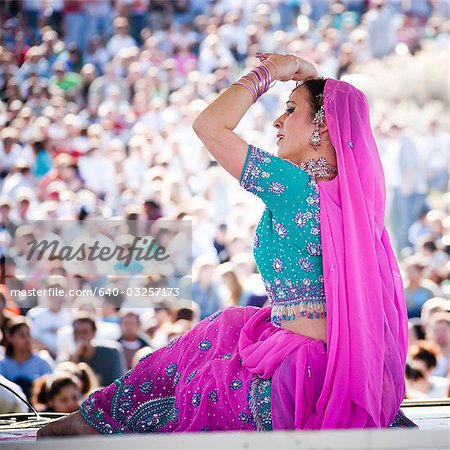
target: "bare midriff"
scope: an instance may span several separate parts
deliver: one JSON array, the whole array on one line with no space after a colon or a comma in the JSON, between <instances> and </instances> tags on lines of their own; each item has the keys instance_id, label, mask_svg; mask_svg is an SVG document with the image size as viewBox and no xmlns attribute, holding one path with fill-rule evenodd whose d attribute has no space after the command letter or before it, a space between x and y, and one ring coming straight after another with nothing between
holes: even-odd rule
<instances>
[{"instance_id":1,"label":"bare midriff","mask_svg":"<svg viewBox=\"0 0 450 450\"><path fill-rule=\"evenodd\" d=\"M294 333L320 340L327 344L327 318L311 319L305 317L301 317L293 320L286 320L282 322L282 327L285 329Z\"/></svg>"}]
</instances>

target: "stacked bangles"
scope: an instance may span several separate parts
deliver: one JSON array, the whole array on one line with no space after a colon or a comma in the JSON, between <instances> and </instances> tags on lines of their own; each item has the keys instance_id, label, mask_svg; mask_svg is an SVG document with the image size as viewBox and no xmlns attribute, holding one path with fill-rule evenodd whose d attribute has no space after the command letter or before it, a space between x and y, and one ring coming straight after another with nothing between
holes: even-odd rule
<instances>
[{"instance_id":1,"label":"stacked bangles","mask_svg":"<svg viewBox=\"0 0 450 450\"><path fill-rule=\"evenodd\" d=\"M273 64L276 74L274 79L272 79L269 69L262 63L239 80L231 84L241 85L248 89L251 94L253 99L253 103L255 103L257 99L276 83L278 76L278 70L277 66L273 61L269 60L263 61ZM271 85L272 81L276 82Z\"/></svg>"},{"instance_id":2,"label":"stacked bangles","mask_svg":"<svg viewBox=\"0 0 450 450\"><path fill-rule=\"evenodd\" d=\"M271 87L275 84L278 79L278 68L274 61L267 59L265 59L259 66L252 70L246 75L242 76L240 80L231 84L241 85L248 89L251 94L254 102ZM264 64L265 62L273 64L275 71L275 76L274 80L271 79L271 75L269 69ZM300 66L300 60L293 55L288 55L294 58L297 65L295 73L290 77L291 81L296 73L297 73ZM272 81L276 81L271 86Z\"/></svg>"}]
</instances>

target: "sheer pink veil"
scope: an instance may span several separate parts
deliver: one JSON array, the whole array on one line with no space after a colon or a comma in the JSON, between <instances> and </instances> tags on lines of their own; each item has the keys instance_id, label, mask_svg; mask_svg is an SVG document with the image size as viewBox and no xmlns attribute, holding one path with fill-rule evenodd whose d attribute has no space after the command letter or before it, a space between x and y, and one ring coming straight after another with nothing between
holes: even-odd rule
<instances>
[{"instance_id":1,"label":"sheer pink veil","mask_svg":"<svg viewBox=\"0 0 450 450\"><path fill-rule=\"evenodd\" d=\"M405 395L404 377L407 347L407 313L400 271L384 224L386 197L384 175L378 151L371 128L368 101L362 92L348 83L327 78L324 91L325 113L329 134L337 155L338 175L333 181L319 182L321 211L320 215L324 274L328 322L328 356L324 385L317 402L314 428L342 428L387 427L393 420Z\"/></svg>"}]
</instances>

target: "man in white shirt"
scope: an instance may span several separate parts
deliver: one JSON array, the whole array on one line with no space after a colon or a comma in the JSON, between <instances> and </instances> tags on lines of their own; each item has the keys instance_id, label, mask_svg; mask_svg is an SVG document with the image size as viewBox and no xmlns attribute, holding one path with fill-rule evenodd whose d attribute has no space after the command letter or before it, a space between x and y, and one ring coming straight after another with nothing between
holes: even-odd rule
<instances>
[{"instance_id":1,"label":"man in white shirt","mask_svg":"<svg viewBox=\"0 0 450 450\"><path fill-rule=\"evenodd\" d=\"M123 17L119 17L114 20L113 24L115 29L114 35L111 38L107 44L107 49L110 56L113 57L119 53L123 49L134 47L137 45L135 40L128 34L129 28L127 19Z\"/></svg>"},{"instance_id":2,"label":"man in white shirt","mask_svg":"<svg viewBox=\"0 0 450 450\"><path fill-rule=\"evenodd\" d=\"M422 152L423 160L429 189L434 189L442 193L446 193L449 180L450 158L450 135L447 131L442 130L437 120L431 120L428 131L423 138L422 145L423 145Z\"/></svg>"},{"instance_id":3,"label":"man in white shirt","mask_svg":"<svg viewBox=\"0 0 450 450\"><path fill-rule=\"evenodd\" d=\"M54 359L57 353L57 332L63 326L71 324L72 320L72 316L71 309L65 304L66 296L58 296L48 295L44 298L39 300L43 303L28 311L27 316L32 322L31 334L35 348L44 349L48 351ZM55 288L59 290L65 290L66 284L64 277L49 279L44 288L46 289Z\"/></svg>"}]
</instances>

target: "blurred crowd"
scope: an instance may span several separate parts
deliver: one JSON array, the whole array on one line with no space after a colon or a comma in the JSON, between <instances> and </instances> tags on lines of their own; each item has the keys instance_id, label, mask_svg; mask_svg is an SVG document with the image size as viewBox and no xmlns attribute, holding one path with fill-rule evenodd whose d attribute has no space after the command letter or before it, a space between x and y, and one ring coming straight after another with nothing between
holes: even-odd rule
<instances>
[{"instance_id":1,"label":"blurred crowd","mask_svg":"<svg viewBox=\"0 0 450 450\"><path fill-rule=\"evenodd\" d=\"M0 2L0 321L1 337L0 382L25 395L41 411L72 412L95 387L107 385L146 356L224 306L263 306L267 300L252 254L252 237L263 206L210 158L191 128L194 117L222 91L257 64L256 52L294 53L314 62L321 76L348 80L365 91L371 104L373 128L384 166L388 193L387 224L402 270L408 309L410 346L406 376L408 399L449 397L450 365L450 234L449 197L450 135L447 82L450 0L267 0L263 1L203 0L5 0ZM190 273L180 277L142 275L143 287L165 287L189 278L191 287L179 296L149 298L144 308L132 308L133 296L119 294L113 289L99 296L12 295L11 289L114 287L119 281L84 273L70 278L59 260L50 258L39 274L25 258L26 243L39 237L39 223L77 222L118 217L125 221L117 239L127 243L141 223L156 223L147 232L163 242L171 232L160 221L187 221L192 223ZM293 84L278 82L248 111L236 130L246 141L267 150L275 150L276 132L272 121L281 113ZM27 410L0 387L0 412Z\"/></svg>"}]
</instances>

